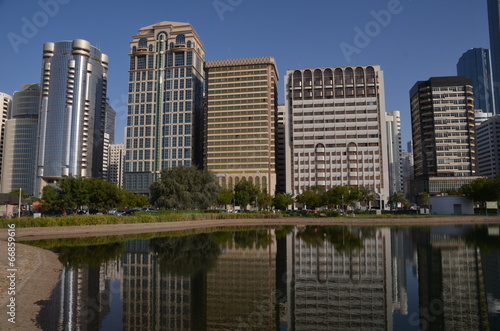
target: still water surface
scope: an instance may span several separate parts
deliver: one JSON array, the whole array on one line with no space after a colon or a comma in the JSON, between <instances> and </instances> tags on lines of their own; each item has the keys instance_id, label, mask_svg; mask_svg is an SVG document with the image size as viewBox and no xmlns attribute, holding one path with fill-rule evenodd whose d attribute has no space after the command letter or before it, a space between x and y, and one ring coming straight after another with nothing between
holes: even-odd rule
<instances>
[{"instance_id":1,"label":"still water surface","mask_svg":"<svg viewBox=\"0 0 500 331\"><path fill-rule=\"evenodd\" d=\"M335 226L289 226L280 228L207 230L194 233L165 233L117 243L114 238L83 239L72 241L39 241L37 245L49 247L58 254L65 267L49 301L45 302L37 320L44 330L280 330L500 330L500 239L497 226L405 227L387 228ZM90 245L98 239L103 245Z\"/></svg>"}]
</instances>

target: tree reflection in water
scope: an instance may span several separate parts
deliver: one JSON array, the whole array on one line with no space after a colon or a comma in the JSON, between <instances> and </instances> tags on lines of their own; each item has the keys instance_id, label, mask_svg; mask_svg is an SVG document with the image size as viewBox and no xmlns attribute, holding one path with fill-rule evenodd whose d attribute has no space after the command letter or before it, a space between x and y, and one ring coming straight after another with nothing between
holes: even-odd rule
<instances>
[{"instance_id":1,"label":"tree reflection in water","mask_svg":"<svg viewBox=\"0 0 500 331\"><path fill-rule=\"evenodd\" d=\"M315 246L322 247L325 242L329 242L334 245L335 249L340 252L353 252L362 249L364 239L371 238L375 235L375 228L354 228L342 226L306 226L305 228L297 233L297 237L309 244Z\"/></svg>"},{"instance_id":2,"label":"tree reflection in water","mask_svg":"<svg viewBox=\"0 0 500 331\"><path fill-rule=\"evenodd\" d=\"M181 276L192 276L202 271L207 271L214 267L221 252L220 248L212 234L200 234L184 237L159 238L150 240L150 250L157 255L158 260L161 271Z\"/></svg>"},{"instance_id":3,"label":"tree reflection in water","mask_svg":"<svg viewBox=\"0 0 500 331\"><path fill-rule=\"evenodd\" d=\"M106 262L119 259L124 253L124 243L111 243L111 244L84 246L63 246L54 248L51 250L59 255L58 259L66 268L75 269L88 267L89 268L98 267Z\"/></svg>"}]
</instances>

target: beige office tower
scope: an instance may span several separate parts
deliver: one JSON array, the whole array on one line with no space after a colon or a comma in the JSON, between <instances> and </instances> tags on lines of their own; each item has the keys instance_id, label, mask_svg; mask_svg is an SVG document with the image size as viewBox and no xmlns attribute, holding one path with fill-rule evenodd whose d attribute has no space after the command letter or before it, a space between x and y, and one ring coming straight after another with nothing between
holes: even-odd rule
<instances>
[{"instance_id":1,"label":"beige office tower","mask_svg":"<svg viewBox=\"0 0 500 331\"><path fill-rule=\"evenodd\" d=\"M135 193L149 194L150 184L158 179L162 170L180 166L202 166L203 130L203 64L205 51L198 35L191 25L187 23L165 21L141 28L130 43L130 53L128 111L125 139L126 157L124 175L124 188Z\"/></svg>"},{"instance_id":2,"label":"beige office tower","mask_svg":"<svg viewBox=\"0 0 500 331\"><path fill-rule=\"evenodd\" d=\"M123 174L125 158L125 144L110 144L109 148L108 181L114 183L119 187L123 187Z\"/></svg>"},{"instance_id":3,"label":"beige office tower","mask_svg":"<svg viewBox=\"0 0 500 331\"><path fill-rule=\"evenodd\" d=\"M288 70L285 79L285 105L287 109L288 123L287 127L290 147L290 156L287 160L287 192L298 195L312 186L319 185L329 189L335 186L352 186L369 188L384 201L388 199L389 191L385 112L385 103L383 73L379 66L335 67Z\"/></svg>"},{"instance_id":4,"label":"beige office tower","mask_svg":"<svg viewBox=\"0 0 500 331\"><path fill-rule=\"evenodd\" d=\"M219 178L221 186L231 189L241 180L245 179L250 181L273 195L276 187L275 154L275 120L277 108L277 91L278 73L274 58L269 57L221 60L205 62L206 82L206 137L204 161L205 168L216 174Z\"/></svg>"}]
</instances>

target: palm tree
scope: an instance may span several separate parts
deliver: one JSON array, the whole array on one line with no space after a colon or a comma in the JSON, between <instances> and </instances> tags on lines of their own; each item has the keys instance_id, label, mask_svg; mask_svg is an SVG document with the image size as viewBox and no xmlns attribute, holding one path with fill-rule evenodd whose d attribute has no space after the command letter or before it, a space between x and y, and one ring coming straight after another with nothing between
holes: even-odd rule
<instances>
[{"instance_id":1,"label":"palm tree","mask_svg":"<svg viewBox=\"0 0 500 331\"><path fill-rule=\"evenodd\" d=\"M391 210L392 210L394 206L396 210L399 203L405 204L406 200L401 192L394 192L389 198L388 202L389 202Z\"/></svg>"}]
</instances>

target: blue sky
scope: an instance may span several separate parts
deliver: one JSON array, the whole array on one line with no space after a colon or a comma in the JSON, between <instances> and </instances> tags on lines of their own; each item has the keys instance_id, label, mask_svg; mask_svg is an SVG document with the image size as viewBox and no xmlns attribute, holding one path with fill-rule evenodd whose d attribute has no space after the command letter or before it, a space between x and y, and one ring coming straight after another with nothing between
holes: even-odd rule
<instances>
[{"instance_id":1,"label":"blue sky","mask_svg":"<svg viewBox=\"0 0 500 331\"><path fill-rule=\"evenodd\" d=\"M380 65L385 75L386 111L400 110L402 115L403 137L403 150L411 136L409 105L409 90L417 80L426 80L430 77L456 75L456 64L460 56L469 48L480 47L489 48L486 0L311 0L307 1L263 0L193 0L135 1L123 0L118 2L90 0L0 0L0 35L2 48L0 52L0 92L11 94L25 84L39 82L43 42L83 38L109 55L108 98L117 112L116 143L122 142L126 116L127 76L129 43L139 28L161 21L190 22L196 30L205 46L207 60L267 56L276 57L280 79L279 100L283 102L283 79L287 69L353 65Z\"/></svg>"}]
</instances>

